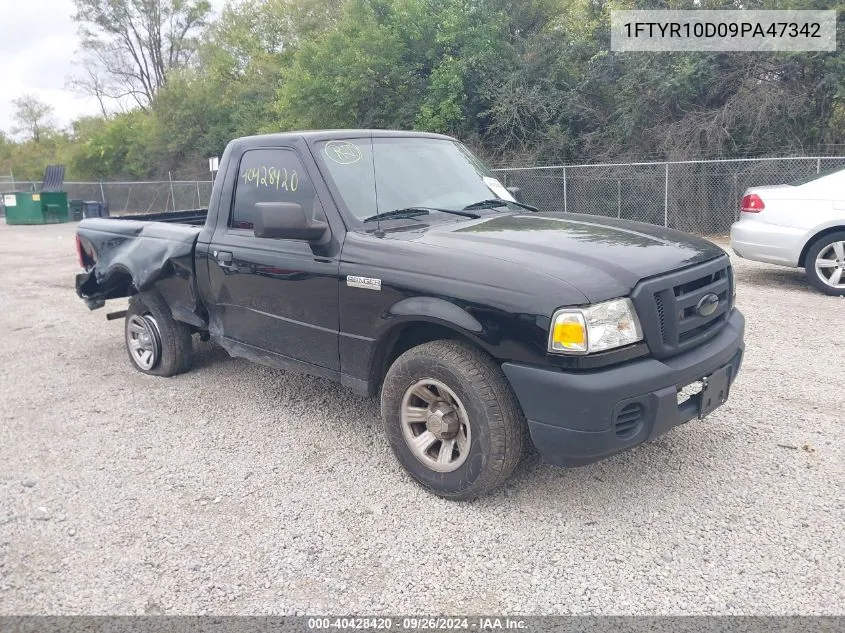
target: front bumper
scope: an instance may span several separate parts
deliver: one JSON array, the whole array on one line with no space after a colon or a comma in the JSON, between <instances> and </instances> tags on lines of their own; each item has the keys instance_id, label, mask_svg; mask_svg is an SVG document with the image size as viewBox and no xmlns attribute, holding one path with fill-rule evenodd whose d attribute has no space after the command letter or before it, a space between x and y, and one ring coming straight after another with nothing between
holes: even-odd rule
<instances>
[{"instance_id":1,"label":"front bumper","mask_svg":"<svg viewBox=\"0 0 845 633\"><path fill-rule=\"evenodd\" d=\"M619 366L590 372L567 373L551 369L506 363L502 367L521 405L527 419L533 443L546 461L559 466L585 465L650 440L699 415L699 398L695 396L678 405L678 390L730 364L730 382L734 380L740 368L744 347L744 316L735 308L724 327L714 338L687 352L662 360L650 358L632 361Z\"/></svg>"}]
</instances>

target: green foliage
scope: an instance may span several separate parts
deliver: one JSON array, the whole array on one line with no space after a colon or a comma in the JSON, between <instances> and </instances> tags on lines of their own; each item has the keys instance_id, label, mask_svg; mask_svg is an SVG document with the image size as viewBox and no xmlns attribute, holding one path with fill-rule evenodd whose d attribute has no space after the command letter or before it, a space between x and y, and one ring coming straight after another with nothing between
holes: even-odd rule
<instances>
[{"instance_id":1,"label":"green foliage","mask_svg":"<svg viewBox=\"0 0 845 633\"><path fill-rule=\"evenodd\" d=\"M458 134L475 132L477 118L483 107L480 89L486 78L500 74L515 57L505 14L489 3L458 0L349 0L336 25L302 46L285 72L277 104L280 125L283 129L329 127L374 127L419 128Z\"/></svg>"},{"instance_id":2,"label":"green foliage","mask_svg":"<svg viewBox=\"0 0 845 633\"><path fill-rule=\"evenodd\" d=\"M376 7L362 0L347 1L338 23L321 35L302 44L292 62L284 69L276 109L279 115L278 124L281 129L301 129L345 127L409 127L412 114L407 104L409 86L406 81L414 82L413 64L409 59L411 51L403 47L403 42L384 20L386 11L392 13L389 6Z\"/></svg>"},{"instance_id":3,"label":"green foliage","mask_svg":"<svg viewBox=\"0 0 845 633\"><path fill-rule=\"evenodd\" d=\"M149 141L152 135L152 121L149 115L143 111L138 110L108 119L98 118L88 118L77 121L73 128L75 141L70 159L69 173L73 178L89 179L106 179L127 178L142 179L158 174L148 157Z\"/></svg>"},{"instance_id":4,"label":"green foliage","mask_svg":"<svg viewBox=\"0 0 845 633\"><path fill-rule=\"evenodd\" d=\"M422 129L456 135L496 162L532 162L715 157L816 152L821 145L845 144L845 62L839 53L617 53L609 49L609 21L611 8L732 8L736 0L245 0L230 4L196 36L204 19L205 2L168 0L176 12L191 9L191 28L178 63L166 67L166 80L156 84L144 109L77 121L69 132L22 126L21 142L0 135L0 170L14 169L16 177L39 177L47 162L65 162L72 178L145 178L206 176L208 156L219 155L232 137L279 130L344 127ZM747 8L845 8L825 0L752 0ZM153 5L145 0L75 0L78 6L110 11L123 3L137 11ZM845 41L845 12L840 11L838 40Z\"/></svg>"},{"instance_id":5,"label":"green foliage","mask_svg":"<svg viewBox=\"0 0 845 633\"><path fill-rule=\"evenodd\" d=\"M6 139L0 141L0 175L5 176L12 174L17 181L32 180L40 180L43 176L45 167L49 164L62 164L68 162L73 146L70 138L65 134L57 133L42 136L40 141L28 140L21 142L13 142Z\"/></svg>"}]
</instances>

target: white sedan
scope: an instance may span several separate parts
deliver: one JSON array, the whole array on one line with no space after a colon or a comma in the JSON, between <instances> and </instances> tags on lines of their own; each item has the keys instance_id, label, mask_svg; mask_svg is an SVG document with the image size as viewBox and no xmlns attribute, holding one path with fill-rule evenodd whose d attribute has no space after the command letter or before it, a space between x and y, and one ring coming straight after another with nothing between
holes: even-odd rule
<instances>
[{"instance_id":1,"label":"white sedan","mask_svg":"<svg viewBox=\"0 0 845 633\"><path fill-rule=\"evenodd\" d=\"M817 175L795 184L749 188L742 199L740 219L731 228L731 247L741 257L758 261L804 269L811 284L826 294L845 296L845 169L839 168L835 172Z\"/></svg>"}]
</instances>

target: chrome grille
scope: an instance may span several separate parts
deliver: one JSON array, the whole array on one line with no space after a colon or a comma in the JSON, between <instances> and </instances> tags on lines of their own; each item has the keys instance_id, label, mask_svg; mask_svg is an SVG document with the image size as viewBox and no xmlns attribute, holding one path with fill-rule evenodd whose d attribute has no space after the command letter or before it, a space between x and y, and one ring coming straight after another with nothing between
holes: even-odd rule
<instances>
[{"instance_id":1,"label":"chrome grille","mask_svg":"<svg viewBox=\"0 0 845 633\"><path fill-rule=\"evenodd\" d=\"M646 340L653 355L659 358L668 357L700 344L718 332L728 319L732 301L732 279L729 259L725 256L712 261L691 267L681 271L646 280L635 288L632 297L641 320ZM719 299L713 314L700 314L699 307L704 297L713 294Z\"/></svg>"}]
</instances>

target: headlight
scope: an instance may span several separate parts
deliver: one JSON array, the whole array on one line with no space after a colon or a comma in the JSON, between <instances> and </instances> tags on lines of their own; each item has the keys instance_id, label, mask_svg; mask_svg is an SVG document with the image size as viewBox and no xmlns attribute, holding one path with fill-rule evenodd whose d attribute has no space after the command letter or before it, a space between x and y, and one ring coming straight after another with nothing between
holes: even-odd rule
<instances>
[{"instance_id":1,"label":"headlight","mask_svg":"<svg viewBox=\"0 0 845 633\"><path fill-rule=\"evenodd\" d=\"M634 306L630 299L623 298L577 309L566 308L557 310L552 318L549 342L549 351L554 353L575 354L587 354L625 346L642 340L642 330Z\"/></svg>"}]
</instances>

